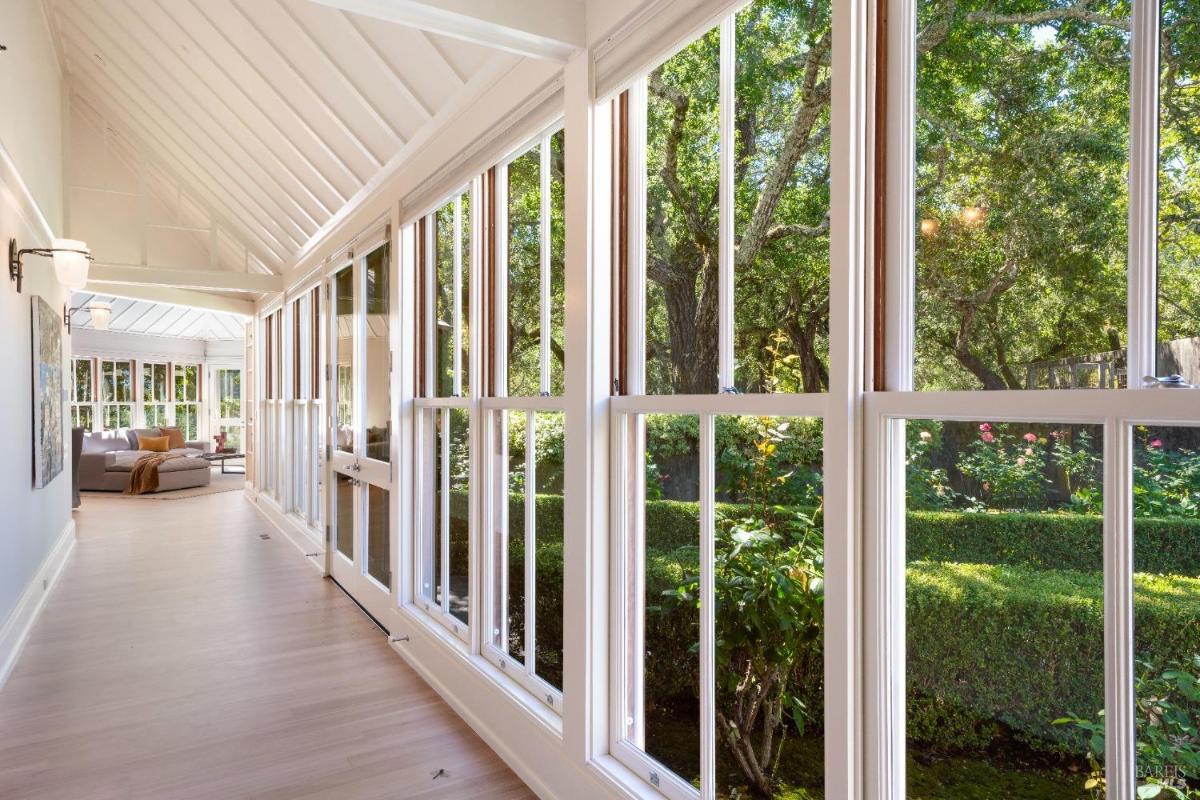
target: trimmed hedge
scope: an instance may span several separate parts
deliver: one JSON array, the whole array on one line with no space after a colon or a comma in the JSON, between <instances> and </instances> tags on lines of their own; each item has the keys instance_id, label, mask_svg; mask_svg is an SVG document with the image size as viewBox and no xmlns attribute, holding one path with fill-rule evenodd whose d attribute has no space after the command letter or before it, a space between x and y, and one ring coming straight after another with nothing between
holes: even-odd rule
<instances>
[{"instance_id":1,"label":"trimmed hedge","mask_svg":"<svg viewBox=\"0 0 1200 800\"><path fill-rule=\"evenodd\" d=\"M1070 714L1092 719L1103 703L1103 600L1101 519L1089 516L910 512L907 521L910 565L907 584L908 688L908 736L926 746L948 750L983 749L1005 736L1012 735L1045 752L1080 746L1080 737L1071 726L1054 726L1052 720ZM650 501L646 503L647 547L645 562L647 704L666 706L695 698L690 667L699 619L677 608L660 610L661 594L677 586L698 568L697 504L677 501ZM1135 652L1159 662L1200 652L1200 578L1178 576L1184 572L1200 576L1200 521L1138 519L1136 526ZM535 499L539 537L537 567L539 660L557 677L554 661L561 658L562 497L540 495ZM466 553L465 496L452 498L452 559ZM523 524L510 528L510 557L523 564ZM718 504L718 514L733 519L750 513L746 506ZM511 519L523 520L523 498L512 497ZM510 574L510 590L523 592L523 573Z\"/></svg>"},{"instance_id":2,"label":"trimmed hedge","mask_svg":"<svg viewBox=\"0 0 1200 800\"><path fill-rule=\"evenodd\" d=\"M908 556L910 561L950 561L962 563L1005 564L1043 568L1088 571L1103 569L1102 517L1090 515L938 512L908 512L906 524ZM1200 576L1200 520L1138 518L1134 527L1135 568L1137 572Z\"/></svg>"}]
</instances>

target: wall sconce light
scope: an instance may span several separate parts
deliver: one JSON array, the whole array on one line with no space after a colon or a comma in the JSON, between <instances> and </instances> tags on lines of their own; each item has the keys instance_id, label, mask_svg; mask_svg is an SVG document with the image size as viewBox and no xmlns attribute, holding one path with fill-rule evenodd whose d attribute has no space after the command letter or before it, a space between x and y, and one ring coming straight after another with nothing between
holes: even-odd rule
<instances>
[{"instance_id":1,"label":"wall sconce light","mask_svg":"<svg viewBox=\"0 0 1200 800\"><path fill-rule=\"evenodd\" d=\"M111 303L93 300L84 307L69 307L64 303L64 321L69 335L72 331L71 318L74 313L85 308L90 312L93 329L101 331L108 330L112 312Z\"/></svg>"},{"instance_id":2,"label":"wall sconce light","mask_svg":"<svg viewBox=\"0 0 1200 800\"><path fill-rule=\"evenodd\" d=\"M66 239L53 239L51 248L31 248L18 250L16 240L10 238L9 255L10 280L16 282L18 294L21 292L23 275L23 258L26 254L52 258L57 278L64 288L71 290L83 289L87 282L89 265L93 259L85 242Z\"/></svg>"}]
</instances>

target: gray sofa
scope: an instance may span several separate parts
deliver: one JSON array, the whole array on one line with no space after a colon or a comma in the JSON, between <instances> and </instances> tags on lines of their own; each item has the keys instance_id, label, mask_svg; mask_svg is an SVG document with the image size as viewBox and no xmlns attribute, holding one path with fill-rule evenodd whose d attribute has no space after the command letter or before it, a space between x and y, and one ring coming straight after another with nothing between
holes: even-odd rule
<instances>
[{"instance_id":1,"label":"gray sofa","mask_svg":"<svg viewBox=\"0 0 1200 800\"><path fill-rule=\"evenodd\" d=\"M83 441L79 467L79 488L85 491L124 491L128 488L132 469L137 460L148 452L137 450L137 435L160 436L160 429L148 428L86 433ZM167 460L159 468L159 492L209 485L211 478L211 463L199 457L208 449L205 442L186 442L186 448L170 450L185 457Z\"/></svg>"}]
</instances>

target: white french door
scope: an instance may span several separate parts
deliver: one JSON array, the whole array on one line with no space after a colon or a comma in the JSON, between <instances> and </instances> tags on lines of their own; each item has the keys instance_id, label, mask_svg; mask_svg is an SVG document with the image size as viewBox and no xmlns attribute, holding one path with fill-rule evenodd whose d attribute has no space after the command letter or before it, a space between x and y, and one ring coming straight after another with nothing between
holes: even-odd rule
<instances>
[{"instance_id":1,"label":"white french door","mask_svg":"<svg viewBox=\"0 0 1200 800\"><path fill-rule=\"evenodd\" d=\"M392 605L395 584L392 566L395 549L393 525L391 363L392 289L390 249L385 234L334 272L330 284L330 346L329 437L330 447L329 538L327 556L328 573L371 614L380 620Z\"/></svg>"}]
</instances>

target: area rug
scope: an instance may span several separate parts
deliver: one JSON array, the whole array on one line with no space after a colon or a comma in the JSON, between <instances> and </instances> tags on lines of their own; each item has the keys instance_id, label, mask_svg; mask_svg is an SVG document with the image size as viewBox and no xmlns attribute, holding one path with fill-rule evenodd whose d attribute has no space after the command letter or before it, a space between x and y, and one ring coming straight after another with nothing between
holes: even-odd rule
<instances>
[{"instance_id":1,"label":"area rug","mask_svg":"<svg viewBox=\"0 0 1200 800\"><path fill-rule=\"evenodd\" d=\"M210 485L206 486L135 495L126 495L121 492L93 491L81 491L81 497L114 498L137 500L170 500L185 499L214 494L243 490L245 485L245 476L241 474L221 473L219 468L212 468Z\"/></svg>"}]
</instances>

